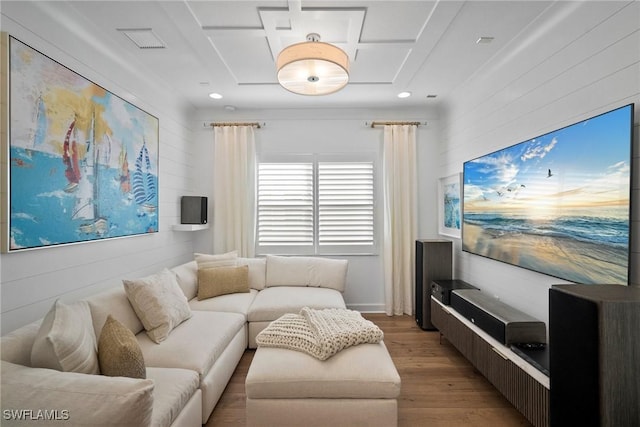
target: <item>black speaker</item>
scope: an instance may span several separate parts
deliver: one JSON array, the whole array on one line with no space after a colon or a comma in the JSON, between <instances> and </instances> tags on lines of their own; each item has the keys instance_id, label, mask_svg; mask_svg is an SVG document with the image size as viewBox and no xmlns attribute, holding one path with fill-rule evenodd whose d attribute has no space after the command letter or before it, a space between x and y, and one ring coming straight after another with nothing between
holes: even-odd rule
<instances>
[{"instance_id":1,"label":"black speaker","mask_svg":"<svg viewBox=\"0 0 640 427\"><path fill-rule=\"evenodd\" d=\"M609 285L553 285L549 292L550 427L574 426L589 427L636 427L640 425L640 373L638 358L640 354L640 288L631 286Z\"/></svg>"},{"instance_id":2,"label":"black speaker","mask_svg":"<svg viewBox=\"0 0 640 427\"><path fill-rule=\"evenodd\" d=\"M415 264L415 318L416 322L421 329L430 330L437 329L431 322L431 284L434 280L443 279L452 279L452 242L447 240L416 240L415 257L416 257Z\"/></svg>"},{"instance_id":3,"label":"black speaker","mask_svg":"<svg viewBox=\"0 0 640 427\"><path fill-rule=\"evenodd\" d=\"M182 196L181 201L181 224L207 224L207 218L208 206L207 197L197 196Z\"/></svg>"},{"instance_id":4,"label":"black speaker","mask_svg":"<svg viewBox=\"0 0 640 427\"><path fill-rule=\"evenodd\" d=\"M438 280L434 280L431 285L431 296L445 305L450 305L451 295L452 290L459 289L478 289L477 287L473 286L466 282L458 279L452 280L444 280L442 279Z\"/></svg>"}]
</instances>

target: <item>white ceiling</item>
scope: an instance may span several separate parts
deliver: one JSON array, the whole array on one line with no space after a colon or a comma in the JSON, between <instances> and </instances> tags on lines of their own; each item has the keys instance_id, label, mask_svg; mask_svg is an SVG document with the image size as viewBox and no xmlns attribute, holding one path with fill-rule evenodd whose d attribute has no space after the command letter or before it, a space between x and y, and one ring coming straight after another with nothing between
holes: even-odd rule
<instances>
[{"instance_id":1,"label":"white ceiling","mask_svg":"<svg viewBox=\"0 0 640 427\"><path fill-rule=\"evenodd\" d=\"M499 56L522 47L523 33L531 33L555 20L570 18L557 12L557 1L389 1L315 0L243 1L166 1L71 1L45 2L43 9L80 37L92 37L104 52L114 55L140 73L154 76L165 84L166 88L197 108L233 106L239 109L336 107L353 108L427 106L442 102L480 70L490 68ZM325 96L310 97L292 94L279 86L276 79L275 60L280 50L291 44L304 41L307 33L319 33L323 41L338 45L350 56L350 83L341 92ZM126 35L123 29L150 29L166 46L160 49L139 49ZM207 96L212 91L224 95L221 100L213 100ZM413 92L410 98L400 99L395 96L402 91ZM493 37L492 43L475 43L481 37Z\"/></svg>"}]
</instances>

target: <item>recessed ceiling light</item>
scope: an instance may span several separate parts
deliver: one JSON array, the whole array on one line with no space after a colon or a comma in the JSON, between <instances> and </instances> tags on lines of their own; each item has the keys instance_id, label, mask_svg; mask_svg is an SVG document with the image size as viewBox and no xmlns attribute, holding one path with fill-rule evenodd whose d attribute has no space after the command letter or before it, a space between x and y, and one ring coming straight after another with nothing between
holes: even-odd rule
<instances>
[{"instance_id":1,"label":"recessed ceiling light","mask_svg":"<svg viewBox=\"0 0 640 427\"><path fill-rule=\"evenodd\" d=\"M399 98L407 98L411 96L411 92L405 91L404 92L400 92L397 96Z\"/></svg>"},{"instance_id":2,"label":"recessed ceiling light","mask_svg":"<svg viewBox=\"0 0 640 427\"><path fill-rule=\"evenodd\" d=\"M214 93L210 93L209 96L210 97L213 99L221 99L224 97L221 94L213 92Z\"/></svg>"},{"instance_id":3,"label":"recessed ceiling light","mask_svg":"<svg viewBox=\"0 0 640 427\"><path fill-rule=\"evenodd\" d=\"M494 39L494 37L486 36L482 36L477 39L476 44L487 44L491 43Z\"/></svg>"}]
</instances>

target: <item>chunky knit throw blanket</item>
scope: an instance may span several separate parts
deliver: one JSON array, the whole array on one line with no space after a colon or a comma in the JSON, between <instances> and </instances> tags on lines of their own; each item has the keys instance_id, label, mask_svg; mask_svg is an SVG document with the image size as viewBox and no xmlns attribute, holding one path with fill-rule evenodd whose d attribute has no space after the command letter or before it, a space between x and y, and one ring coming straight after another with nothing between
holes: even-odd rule
<instances>
[{"instance_id":1,"label":"chunky knit throw blanket","mask_svg":"<svg viewBox=\"0 0 640 427\"><path fill-rule=\"evenodd\" d=\"M348 347L364 343L379 343L383 338L383 333L376 325L362 317L359 312L345 309L328 309L318 310L305 307L297 314L286 314L274 321L270 325L257 335L256 339L258 346L285 348L304 352L320 360L326 360L340 351Z\"/></svg>"}]
</instances>

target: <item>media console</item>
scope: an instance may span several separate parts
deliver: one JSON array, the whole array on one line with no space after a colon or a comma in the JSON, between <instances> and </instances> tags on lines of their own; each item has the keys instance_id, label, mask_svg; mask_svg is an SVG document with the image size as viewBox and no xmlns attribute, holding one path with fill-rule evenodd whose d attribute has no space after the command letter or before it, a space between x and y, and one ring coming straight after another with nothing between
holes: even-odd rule
<instances>
[{"instance_id":1,"label":"media console","mask_svg":"<svg viewBox=\"0 0 640 427\"><path fill-rule=\"evenodd\" d=\"M531 348L521 345L511 348L502 343L450 306L446 305L436 298L431 297L431 321L441 334L469 360L477 370L481 373L536 427L549 427L549 385L547 349L531 343Z\"/></svg>"}]
</instances>

